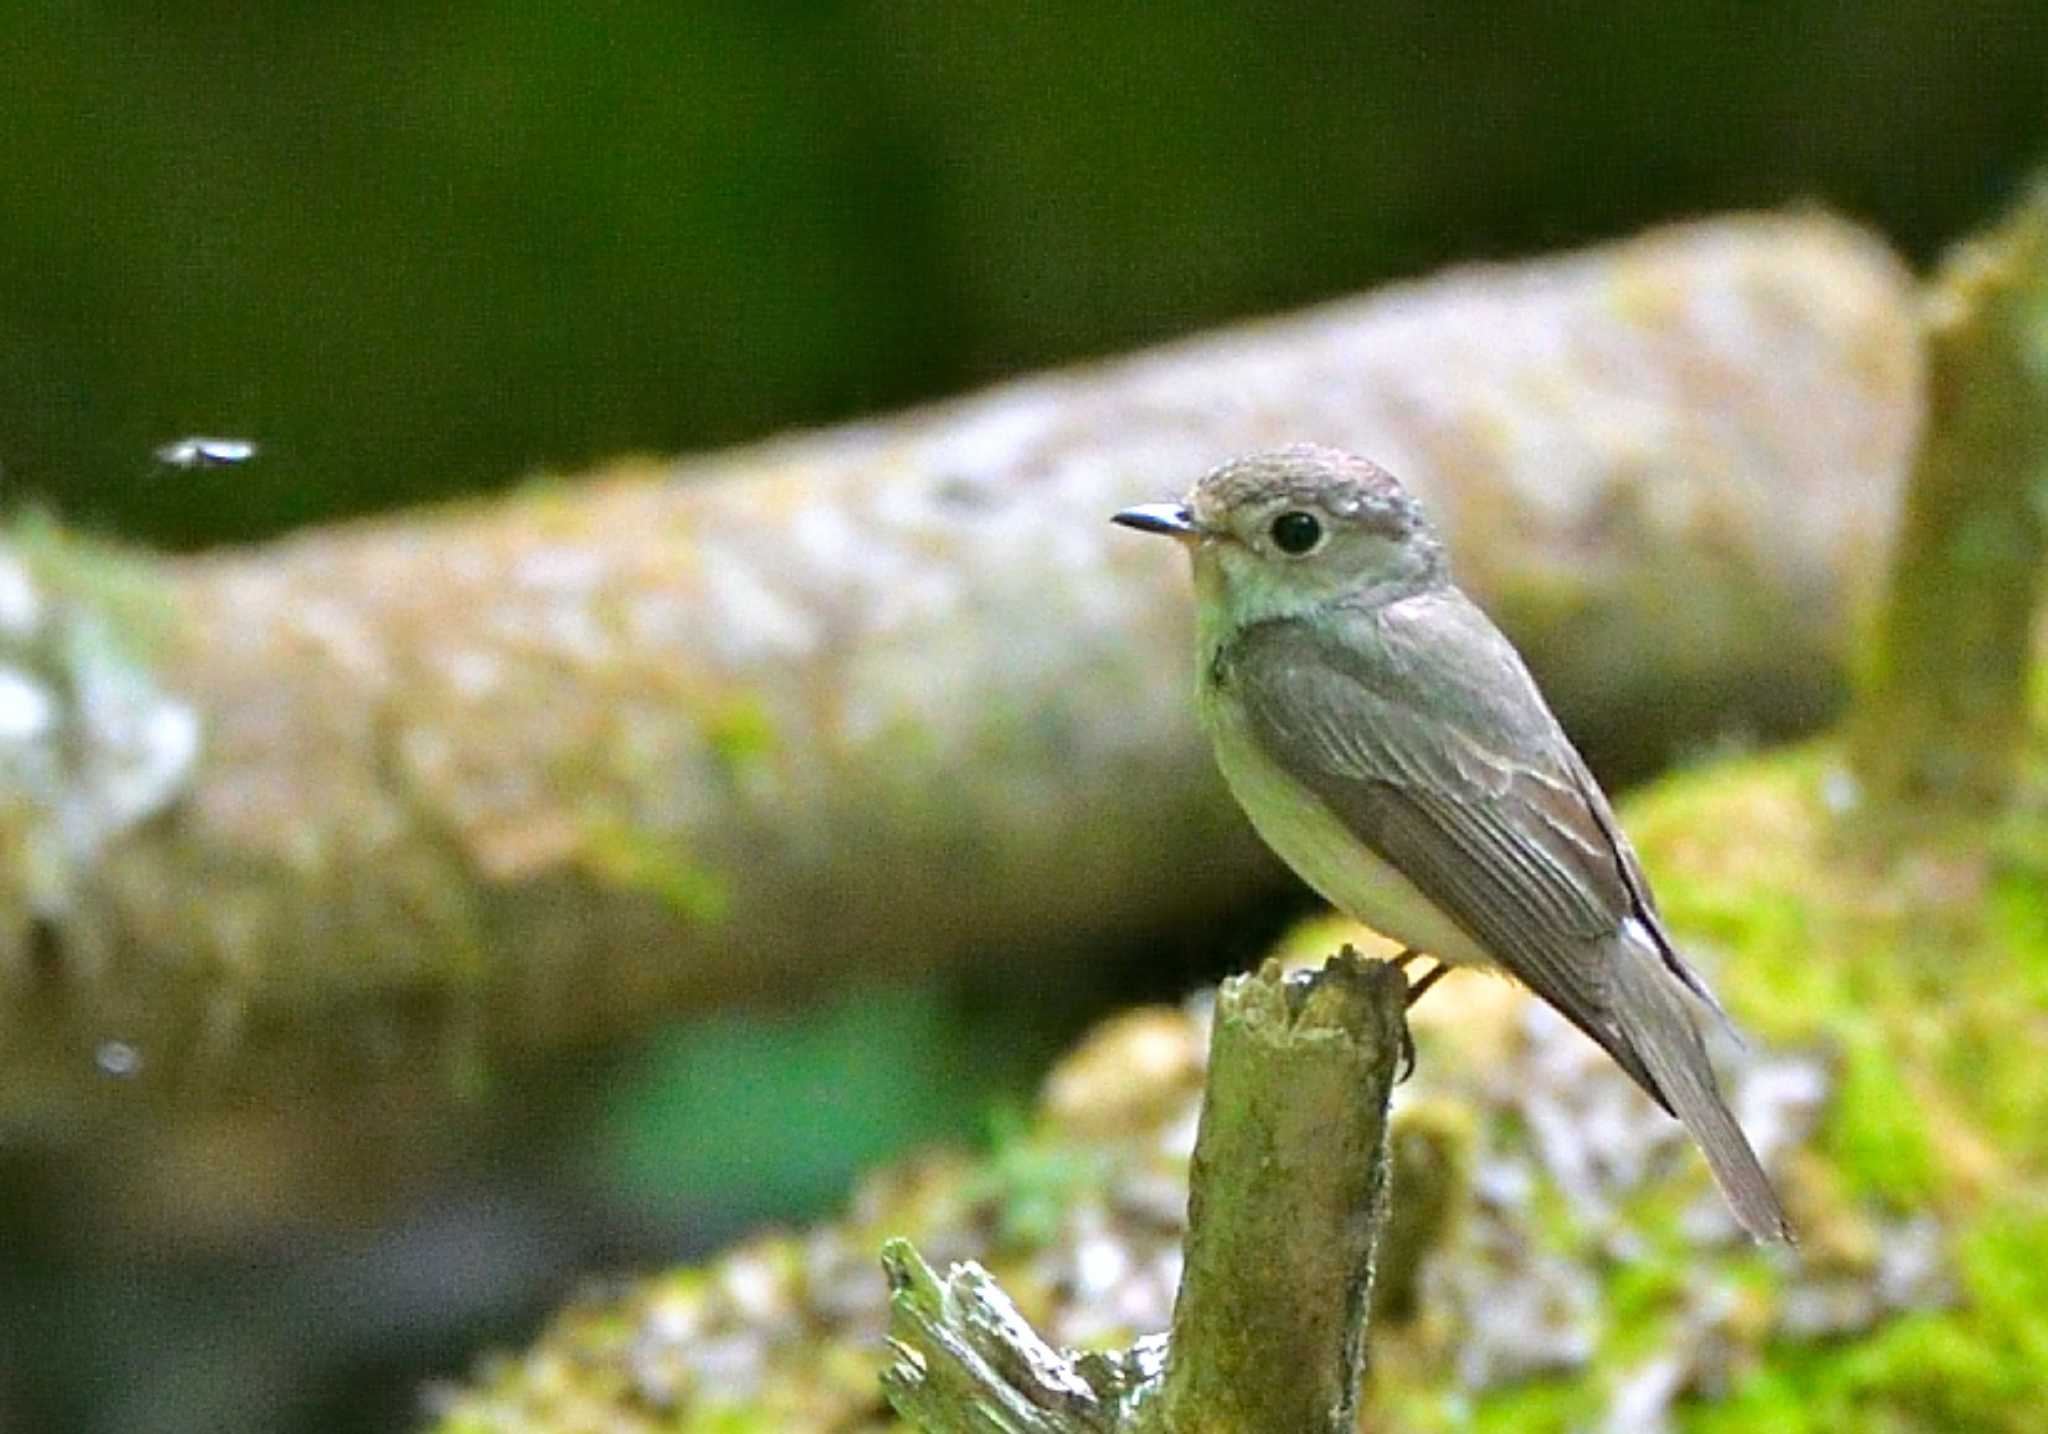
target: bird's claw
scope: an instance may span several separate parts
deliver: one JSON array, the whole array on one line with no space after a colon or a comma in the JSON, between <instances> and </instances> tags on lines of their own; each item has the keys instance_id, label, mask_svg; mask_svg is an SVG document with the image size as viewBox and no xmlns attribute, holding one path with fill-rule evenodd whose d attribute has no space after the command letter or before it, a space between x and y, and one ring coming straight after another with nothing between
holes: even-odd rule
<instances>
[{"instance_id":1,"label":"bird's claw","mask_svg":"<svg viewBox=\"0 0 2048 1434\"><path fill-rule=\"evenodd\" d=\"M1416 1048L1405 1014L1450 968L1440 961L1433 968L1419 979L1408 983L1401 1029L1401 1065L1395 1080L1396 1085L1403 1083L1412 1076L1416 1063ZM1405 949L1390 962L1405 973L1406 965L1422 954L1412 949Z\"/></svg>"}]
</instances>

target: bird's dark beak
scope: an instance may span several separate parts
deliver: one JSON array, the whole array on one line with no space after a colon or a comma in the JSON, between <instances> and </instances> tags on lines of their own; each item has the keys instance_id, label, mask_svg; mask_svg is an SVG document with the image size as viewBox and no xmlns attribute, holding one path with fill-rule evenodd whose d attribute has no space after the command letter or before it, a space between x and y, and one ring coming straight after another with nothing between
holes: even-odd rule
<instances>
[{"instance_id":1,"label":"bird's dark beak","mask_svg":"<svg viewBox=\"0 0 2048 1434\"><path fill-rule=\"evenodd\" d=\"M1194 541L1202 537L1202 530L1194 521L1186 506L1179 503L1154 503L1138 505L1118 512L1112 516L1112 522L1141 531L1166 535L1185 543Z\"/></svg>"}]
</instances>

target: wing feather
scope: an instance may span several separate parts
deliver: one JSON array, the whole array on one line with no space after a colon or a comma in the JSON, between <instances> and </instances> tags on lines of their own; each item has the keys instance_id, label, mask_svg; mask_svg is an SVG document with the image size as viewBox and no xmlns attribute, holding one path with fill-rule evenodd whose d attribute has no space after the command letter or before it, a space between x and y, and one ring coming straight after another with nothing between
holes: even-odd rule
<instances>
[{"instance_id":1,"label":"wing feather","mask_svg":"<svg viewBox=\"0 0 2048 1434\"><path fill-rule=\"evenodd\" d=\"M1590 801L1577 758L1512 649L1478 610L1454 593L1426 595L1437 607L1426 615L1361 610L1347 621L1380 623L1375 633L1327 632L1296 621L1247 628L1231 655L1232 683L1261 749L1321 798L1342 823L1401 872L1502 965L1594 1038L1660 1103L1665 1095L1613 1015L1607 949L1630 917L1644 918L1628 854L1614 843L1612 821ZM1457 665L1437 661L1413 639L1418 627L1462 659Z\"/></svg>"}]
</instances>

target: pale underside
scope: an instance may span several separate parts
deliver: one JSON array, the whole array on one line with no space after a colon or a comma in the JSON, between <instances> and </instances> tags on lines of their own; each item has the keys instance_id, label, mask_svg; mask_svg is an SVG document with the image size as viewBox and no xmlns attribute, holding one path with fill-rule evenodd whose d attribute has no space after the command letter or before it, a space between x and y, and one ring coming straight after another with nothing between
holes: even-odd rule
<instances>
[{"instance_id":1,"label":"pale underside","mask_svg":"<svg viewBox=\"0 0 2048 1434\"><path fill-rule=\"evenodd\" d=\"M1220 771L1263 841L1324 900L1388 938L1449 964L1497 967L1495 960L1415 885L1350 832L1317 797L1262 752L1247 726L1241 705L1226 695L1205 704Z\"/></svg>"}]
</instances>

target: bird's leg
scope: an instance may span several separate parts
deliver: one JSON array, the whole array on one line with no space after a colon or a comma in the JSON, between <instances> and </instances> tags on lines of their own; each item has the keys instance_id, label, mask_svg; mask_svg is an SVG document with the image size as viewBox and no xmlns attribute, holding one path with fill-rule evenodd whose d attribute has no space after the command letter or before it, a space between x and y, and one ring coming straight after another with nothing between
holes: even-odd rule
<instances>
[{"instance_id":1,"label":"bird's leg","mask_svg":"<svg viewBox=\"0 0 2048 1434\"><path fill-rule=\"evenodd\" d=\"M1395 1083L1403 1083L1412 1075L1416 1062L1416 1053L1412 1035L1405 1018L1405 1011L1413 1006L1451 967L1440 961L1429 972L1409 984L1404 1005L1404 1018L1401 1029L1402 1064ZM1391 961L1405 973L1406 965L1422 954L1412 949L1405 949Z\"/></svg>"},{"instance_id":2,"label":"bird's leg","mask_svg":"<svg viewBox=\"0 0 2048 1434\"><path fill-rule=\"evenodd\" d=\"M1451 969L1449 965L1441 962L1430 971L1409 985L1405 1004L1407 1008L1412 1008L1432 986L1436 983Z\"/></svg>"},{"instance_id":3,"label":"bird's leg","mask_svg":"<svg viewBox=\"0 0 2048 1434\"><path fill-rule=\"evenodd\" d=\"M1399 953L1388 959L1389 963L1405 973L1408 964L1423 957L1424 953L1412 948L1404 947Z\"/></svg>"}]
</instances>

